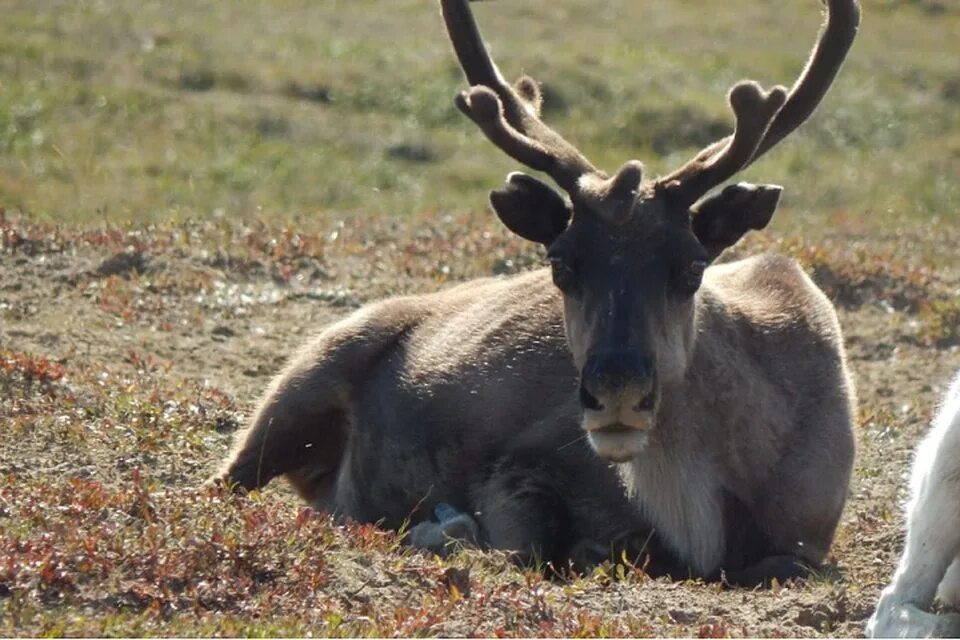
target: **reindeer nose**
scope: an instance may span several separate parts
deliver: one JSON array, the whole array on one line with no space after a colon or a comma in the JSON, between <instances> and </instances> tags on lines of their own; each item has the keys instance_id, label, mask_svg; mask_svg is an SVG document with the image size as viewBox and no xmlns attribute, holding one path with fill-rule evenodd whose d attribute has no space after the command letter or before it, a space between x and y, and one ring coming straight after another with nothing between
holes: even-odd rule
<instances>
[{"instance_id":1,"label":"reindeer nose","mask_svg":"<svg viewBox=\"0 0 960 640\"><path fill-rule=\"evenodd\" d=\"M603 406L602 398L628 390L638 398L634 404L637 410L649 410L652 406L654 383L654 373L652 360L635 352L616 350L598 351L589 356L582 372L580 396L582 405L587 409L600 410Z\"/></svg>"}]
</instances>

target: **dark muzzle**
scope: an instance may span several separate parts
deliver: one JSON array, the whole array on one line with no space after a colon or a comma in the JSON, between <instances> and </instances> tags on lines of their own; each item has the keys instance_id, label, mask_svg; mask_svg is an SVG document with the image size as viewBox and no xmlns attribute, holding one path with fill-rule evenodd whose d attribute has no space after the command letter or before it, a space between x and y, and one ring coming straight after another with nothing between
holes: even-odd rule
<instances>
[{"instance_id":1,"label":"dark muzzle","mask_svg":"<svg viewBox=\"0 0 960 640\"><path fill-rule=\"evenodd\" d=\"M606 350L595 352L589 356L581 374L580 400L584 408L592 410L602 410L606 398L622 396L627 390L635 398L638 410L652 409L654 400L655 378L652 360L634 351L618 350Z\"/></svg>"}]
</instances>

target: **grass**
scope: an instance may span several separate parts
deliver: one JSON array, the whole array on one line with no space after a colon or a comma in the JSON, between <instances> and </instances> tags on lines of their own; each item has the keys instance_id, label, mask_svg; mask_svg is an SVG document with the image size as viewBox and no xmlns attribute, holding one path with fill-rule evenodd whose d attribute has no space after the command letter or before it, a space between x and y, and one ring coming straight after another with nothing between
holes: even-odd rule
<instances>
[{"instance_id":1,"label":"grass","mask_svg":"<svg viewBox=\"0 0 960 640\"><path fill-rule=\"evenodd\" d=\"M0 202L39 218L87 222L206 217L218 212L246 219L265 217L298 221L316 216L411 215L482 208L485 191L515 167L454 109L451 96L464 85L432 2L398 0L385 7L370 0L314 3L280 0L268 3L171 2L115 3L13 2L7 2L0 41L3 98L0 108ZM495 54L509 75L526 69L546 84L548 120L608 170L630 157L641 157L654 173L667 171L731 126L723 95L741 77L754 77L766 84L792 82L812 42L819 18L816 2L610 3L527 3L505 0L476 8ZM776 225L824 234L839 214L857 224L956 224L960 167L960 93L953 64L960 13L951 3L864 0L863 30L838 82L812 121L747 173L750 178L787 184L785 208Z\"/></svg>"}]
</instances>

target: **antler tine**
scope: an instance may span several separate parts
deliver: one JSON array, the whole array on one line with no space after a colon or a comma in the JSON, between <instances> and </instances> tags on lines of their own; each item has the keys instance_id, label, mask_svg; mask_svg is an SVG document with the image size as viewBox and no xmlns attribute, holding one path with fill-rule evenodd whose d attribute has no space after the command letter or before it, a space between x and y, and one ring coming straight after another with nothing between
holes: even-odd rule
<instances>
[{"instance_id":1,"label":"antler tine","mask_svg":"<svg viewBox=\"0 0 960 640\"><path fill-rule=\"evenodd\" d=\"M573 195L580 193L580 180L583 176L600 173L575 147L540 120L540 89L530 77L521 77L513 88L506 82L487 51L467 0L440 0L441 9L452 44L471 88L458 96L456 102L458 108L474 121L492 142L517 161L548 174L564 189Z\"/></svg>"},{"instance_id":2,"label":"antler tine","mask_svg":"<svg viewBox=\"0 0 960 640\"><path fill-rule=\"evenodd\" d=\"M732 89L728 98L736 117L735 133L710 145L685 165L658 181L675 195L678 201L690 205L707 191L747 167L794 130L813 113L835 78L853 42L859 23L859 5L857 0L827 0L827 19L804 70L788 94L782 87L776 87L767 94L754 82L741 82Z\"/></svg>"},{"instance_id":3,"label":"antler tine","mask_svg":"<svg viewBox=\"0 0 960 640\"><path fill-rule=\"evenodd\" d=\"M496 65L487 51L467 0L441 1L441 10L448 32L459 62L471 86L483 85L495 89L506 89L506 84Z\"/></svg>"},{"instance_id":4,"label":"antler tine","mask_svg":"<svg viewBox=\"0 0 960 640\"><path fill-rule=\"evenodd\" d=\"M804 70L790 91L785 104L775 116L751 162L755 160L778 143L807 119L820 103L836 77L854 41L860 23L860 9L858 0L827 0L827 16L825 24Z\"/></svg>"},{"instance_id":5,"label":"antler tine","mask_svg":"<svg viewBox=\"0 0 960 640\"><path fill-rule=\"evenodd\" d=\"M765 92L756 82L744 81L734 86L728 95L728 101L735 116L735 129L732 135L707 147L693 159L675 171L660 180L671 192L676 202L691 205L708 190L731 177L749 163L761 143L771 121L786 99L786 89L776 86L769 92Z\"/></svg>"}]
</instances>

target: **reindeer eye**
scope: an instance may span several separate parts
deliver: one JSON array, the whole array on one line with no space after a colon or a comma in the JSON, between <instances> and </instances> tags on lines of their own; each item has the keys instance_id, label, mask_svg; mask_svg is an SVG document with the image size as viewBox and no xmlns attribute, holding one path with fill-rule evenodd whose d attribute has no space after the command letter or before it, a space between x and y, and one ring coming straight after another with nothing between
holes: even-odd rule
<instances>
[{"instance_id":1,"label":"reindeer eye","mask_svg":"<svg viewBox=\"0 0 960 640\"><path fill-rule=\"evenodd\" d=\"M558 255L548 255L547 260L551 266L552 276L554 284L563 292L569 292L574 286L576 279L576 272L572 265L562 257Z\"/></svg>"},{"instance_id":2,"label":"reindeer eye","mask_svg":"<svg viewBox=\"0 0 960 640\"><path fill-rule=\"evenodd\" d=\"M694 260L686 265L679 274L675 284L677 291L683 295L689 296L694 294L699 288L702 282L703 275L707 266L707 262L703 260Z\"/></svg>"}]
</instances>

